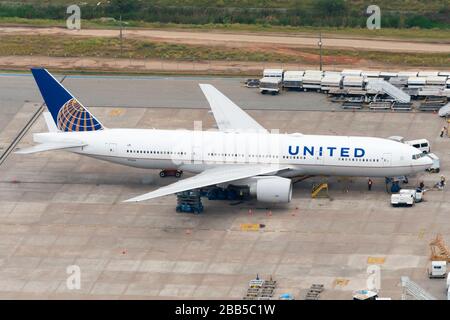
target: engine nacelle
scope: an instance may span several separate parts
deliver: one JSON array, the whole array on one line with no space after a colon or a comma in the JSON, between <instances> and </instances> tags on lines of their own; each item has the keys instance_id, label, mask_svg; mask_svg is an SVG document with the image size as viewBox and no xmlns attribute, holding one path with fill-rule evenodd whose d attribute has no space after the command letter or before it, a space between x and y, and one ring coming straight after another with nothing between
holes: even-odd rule
<instances>
[{"instance_id":1,"label":"engine nacelle","mask_svg":"<svg viewBox=\"0 0 450 320\"><path fill-rule=\"evenodd\" d=\"M276 176L262 176L260 177L255 177L250 185L250 194L256 196L257 200L262 202L277 203L287 203L291 201L292 195L292 183L290 179L280 177Z\"/></svg>"}]
</instances>

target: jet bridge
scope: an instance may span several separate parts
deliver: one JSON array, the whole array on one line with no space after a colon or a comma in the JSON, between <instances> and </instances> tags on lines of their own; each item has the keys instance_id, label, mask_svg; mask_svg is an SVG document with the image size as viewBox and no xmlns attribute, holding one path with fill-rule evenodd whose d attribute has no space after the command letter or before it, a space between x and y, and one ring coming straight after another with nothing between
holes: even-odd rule
<instances>
[{"instance_id":1,"label":"jet bridge","mask_svg":"<svg viewBox=\"0 0 450 320\"><path fill-rule=\"evenodd\" d=\"M411 96L406 93L402 90L394 86L390 83L384 80L380 79L368 79L367 81L366 89L368 93L383 93L388 95L397 101L403 103L411 103Z\"/></svg>"}]
</instances>

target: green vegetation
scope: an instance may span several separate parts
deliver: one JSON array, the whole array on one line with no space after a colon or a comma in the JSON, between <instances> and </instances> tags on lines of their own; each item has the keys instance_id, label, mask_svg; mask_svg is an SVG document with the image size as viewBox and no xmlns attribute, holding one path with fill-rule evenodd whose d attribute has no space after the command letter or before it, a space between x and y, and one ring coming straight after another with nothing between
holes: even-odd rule
<instances>
[{"instance_id":1,"label":"green vegetation","mask_svg":"<svg viewBox=\"0 0 450 320\"><path fill-rule=\"evenodd\" d=\"M121 16L128 21L137 21L167 23L203 25L208 24L242 24L270 26L356 27L365 27L366 21L365 10L372 1L360 0L169 0L112 0L108 1L89 0L78 3L82 9L82 18L87 19L97 19L103 17L112 17L117 19ZM382 8L382 27L391 28L409 28L416 27L426 29L435 28L450 29L450 5L448 0L400 0L396 1L380 0L375 2ZM66 6L74 2L64 0L48 1L25 0L18 3L13 3L4 1L0 2L0 17L11 17L41 19L63 19L67 17Z\"/></svg>"},{"instance_id":2,"label":"green vegetation","mask_svg":"<svg viewBox=\"0 0 450 320\"><path fill-rule=\"evenodd\" d=\"M322 0L142 0L134 1L135 2L140 2L144 5L151 4L157 6L185 6L208 7L228 7L257 8L281 8L312 7L316 2ZM347 6L352 6L358 9L365 8L369 5L374 4L379 5L383 10L398 11L409 11L418 13L431 12L438 12L444 8L448 7L448 0L430 0L426 1L420 0L379 0L375 1L371 0L347 0L343 1L335 0L335 2L345 2ZM20 0L20 4L30 4L34 5L39 4L45 5L54 4L58 5L83 4L95 5L100 2L100 6L104 6L107 1L103 0L82 0L77 1L71 0ZM118 6L132 2L132 0L113 0L111 5ZM0 3L11 3L15 1L0 1Z\"/></svg>"},{"instance_id":3,"label":"green vegetation","mask_svg":"<svg viewBox=\"0 0 450 320\"><path fill-rule=\"evenodd\" d=\"M127 39L123 42L122 53L119 38L113 38L95 37L89 38L71 37L39 36L3 36L0 45L0 56L13 55L38 55L58 57L87 57L122 58L142 59L149 58L186 61L213 60L256 61L288 61L293 58L268 53L254 52L247 50L230 49L218 47L194 46L190 45L168 44L160 42L143 41L131 39Z\"/></svg>"},{"instance_id":4,"label":"green vegetation","mask_svg":"<svg viewBox=\"0 0 450 320\"><path fill-rule=\"evenodd\" d=\"M123 42L122 53L119 39L115 38L94 37L90 38L59 36L39 36L3 36L0 45L0 56L15 55L35 55L61 57L91 57L144 59L148 58L168 60L187 61L244 61L267 62L298 63L312 64L318 62L317 49L293 49L287 53L267 52L267 51L225 47L172 44L132 39L127 39ZM399 65L436 67L450 67L450 58L448 54L429 54L415 53L411 54L397 53L391 53L387 54L383 52L342 50L324 50L324 60L338 62L342 59L349 59L353 61L361 59L375 62Z\"/></svg>"}]
</instances>

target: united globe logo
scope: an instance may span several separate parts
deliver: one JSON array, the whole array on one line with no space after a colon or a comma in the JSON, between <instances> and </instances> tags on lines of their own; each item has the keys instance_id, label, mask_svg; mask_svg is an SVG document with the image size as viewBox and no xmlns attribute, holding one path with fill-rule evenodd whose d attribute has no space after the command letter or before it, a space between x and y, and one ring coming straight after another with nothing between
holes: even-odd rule
<instances>
[{"instance_id":1,"label":"united globe logo","mask_svg":"<svg viewBox=\"0 0 450 320\"><path fill-rule=\"evenodd\" d=\"M58 129L66 132L79 131L92 131L99 130L103 129L102 125L74 98L72 98L64 104L64 106L59 110L57 118L57 125Z\"/></svg>"}]
</instances>

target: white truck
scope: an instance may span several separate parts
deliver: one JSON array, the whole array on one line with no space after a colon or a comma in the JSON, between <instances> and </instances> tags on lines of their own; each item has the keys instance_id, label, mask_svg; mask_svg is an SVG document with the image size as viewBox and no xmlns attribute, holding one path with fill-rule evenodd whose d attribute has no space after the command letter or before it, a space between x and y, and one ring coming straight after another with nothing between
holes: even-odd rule
<instances>
[{"instance_id":1,"label":"white truck","mask_svg":"<svg viewBox=\"0 0 450 320\"><path fill-rule=\"evenodd\" d=\"M358 290L353 292L353 300L360 300L358 301L365 300L376 300L378 297L378 293L374 291L370 290Z\"/></svg>"},{"instance_id":2,"label":"white truck","mask_svg":"<svg viewBox=\"0 0 450 320\"><path fill-rule=\"evenodd\" d=\"M283 86L284 88L295 89L300 89L302 86L304 71L286 71L285 73L284 71L283 82Z\"/></svg>"},{"instance_id":3,"label":"white truck","mask_svg":"<svg viewBox=\"0 0 450 320\"><path fill-rule=\"evenodd\" d=\"M422 201L423 192L419 189L416 190L412 189L402 189L398 192L400 193L392 194L391 197L391 205L395 207L398 206L412 206L416 203Z\"/></svg>"},{"instance_id":4,"label":"white truck","mask_svg":"<svg viewBox=\"0 0 450 320\"><path fill-rule=\"evenodd\" d=\"M263 72L263 78L278 78L282 79L283 78L284 70L282 69L264 69Z\"/></svg>"},{"instance_id":5,"label":"white truck","mask_svg":"<svg viewBox=\"0 0 450 320\"><path fill-rule=\"evenodd\" d=\"M447 289L450 289L450 273L447 274L446 285Z\"/></svg>"},{"instance_id":6,"label":"white truck","mask_svg":"<svg viewBox=\"0 0 450 320\"><path fill-rule=\"evenodd\" d=\"M426 77L426 85L429 86L435 86L442 87L442 88L446 86L447 77L443 76L430 76Z\"/></svg>"},{"instance_id":7,"label":"white truck","mask_svg":"<svg viewBox=\"0 0 450 320\"><path fill-rule=\"evenodd\" d=\"M440 108L438 112L439 116L442 117L446 117L450 116L450 102ZM450 79L449 81L449 86L450 84ZM450 89L450 86L449 87Z\"/></svg>"},{"instance_id":8,"label":"white truck","mask_svg":"<svg viewBox=\"0 0 450 320\"><path fill-rule=\"evenodd\" d=\"M341 85L342 77L341 75L331 74L326 74L321 80L321 90L326 92L333 88L339 89Z\"/></svg>"},{"instance_id":9,"label":"white truck","mask_svg":"<svg viewBox=\"0 0 450 320\"><path fill-rule=\"evenodd\" d=\"M321 87L321 81L323 77L323 71L313 70L306 70L303 76L302 87L304 91L311 90L313 90L320 91Z\"/></svg>"},{"instance_id":10,"label":"white truck","mask_svg":"<svg viewBox=\"0 0 450 320\"><path fill-rule=\"evenodd\" d=\"M424 87L426 84L426 78L424 77L409 77L407 81L407 87L410 88L416 88L416 89Z\"/></svg>"},{"instance_id":11,"label":"white truck","mask_svg":"<svg viewBox=\"0 0 450 320\"><path fill-rule=\"evenodd\" d=\"M261 79L260 80L259 89L262 94L269 93L273 95L279 94L282 86L282 80L281 78L273 77L265 77Z\"/></svg>"},{"instance_id":12,"label":"white truck","mask_svg":"<svg viewBox=\"0 0 450 320\"><path fill-rule=\"evenodd\" d=\"M346 88L351 89L355 88L359 89L363 89L364 85L364 77L360 76L344 76L343 81L343 85L344 89Z\"/></svg>"},{"instance_id":13,"label":"white truck","mask_svg":"<svg viewBox=\"0 0 450 320\"><path fill-rule=\"evenodd\" d=\"M447 300L450 300L450 273L449 274L448 272L446 281L447 295Z\"/></svg>"},{"instance_id":14,"label":"white truck","mask_svg":"<svg viewBox=\"0 0 450 320\"><path fill-rule=\"evenodd\" d=\"M411 77L417 77L418 73L417 71L400 71L397 76L400 78L405 78L407 79Z\"/></svg>"},{"instance_id":15,"label":"white truck","mask_svg":"<svg viewBox=\"0 0 450 320\"><path fill-rule=\"evenodd\" d=\"M341 74L343 77L348 76L361 76L364 71L362 70L349 69L345 69L343 70L342 70Z\"/></svg>"},{"instance_id":16,"label":"white truck","mask_svg":"<svg viewBox=\"0 0 450 320\"><path fill-rule=\"evenodd\" d=\"M430 279L435 278L446 278L447 274L447 262L445 261L432 261L431 264L431 270L428 270L428 275Z\"/></svg>"}]
</instances>

